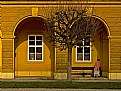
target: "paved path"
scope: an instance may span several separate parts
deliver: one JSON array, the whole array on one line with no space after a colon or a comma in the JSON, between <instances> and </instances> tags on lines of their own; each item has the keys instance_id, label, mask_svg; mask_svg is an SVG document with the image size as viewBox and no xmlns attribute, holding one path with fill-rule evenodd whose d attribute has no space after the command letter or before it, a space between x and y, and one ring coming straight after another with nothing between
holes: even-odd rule
<instances>
[{"instance_id":1,"label":"paved path","mask_svg":"<svg viewBox=\"0 0 121 91\"><path fill-rule=\"evenodd\" d=\"M3 89L0 91L121 91L121 89L51 89L37 88L12 88L14 89L9 88L7 89Z\"/></svg>"},{"instance_id":2,"label":"paved path","mask_svg":"<svg viewBox=\"0 0 121 91\"><path fill-rule=\"evenodd\" d=\"M4 79L1 79L1 83L2 81L7 82L13 82L11 81L18 82L61 82L62 81L62 82L67 80L47 80L35 79L6 79L8 80ZM71 80L74 82L121 82L121 80L102 80L99 79L95 80Z\"/></svg>"}]
</instances>

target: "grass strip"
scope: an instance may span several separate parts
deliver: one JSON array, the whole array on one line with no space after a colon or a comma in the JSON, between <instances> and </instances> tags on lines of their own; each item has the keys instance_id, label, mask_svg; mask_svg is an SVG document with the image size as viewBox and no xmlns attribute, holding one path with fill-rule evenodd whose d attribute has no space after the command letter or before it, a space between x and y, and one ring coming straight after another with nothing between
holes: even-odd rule
<instances>
[{"instance_id":1,"label":"grass strip","mask_svg":"<svg viewBox=\"0 0 121 91\"><path fill-rule=\"evenodd\" d=\"M83 89L121 89L121 82L1 82L1 88L75 88L80 89L78 88Z\"/></svg>"}]
</instances>

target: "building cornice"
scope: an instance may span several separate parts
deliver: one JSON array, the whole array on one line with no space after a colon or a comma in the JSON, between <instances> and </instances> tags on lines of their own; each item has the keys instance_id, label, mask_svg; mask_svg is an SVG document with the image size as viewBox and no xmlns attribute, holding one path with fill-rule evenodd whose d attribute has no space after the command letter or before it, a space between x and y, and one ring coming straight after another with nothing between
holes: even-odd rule
<instances>
[{"instance_id":1,"label":"building cornice","mask_svg":"<svg viewBox=\"0 0 121 91\"><path fill-rule=\"evenodd\" d=\"M0 4L3 5L121 5L121 1L116 1L118 2L114 1L116 2L107 1L103 2L105 1L101 2L88 2L74 1L0 1Z\"/></svg>"}]
</instances>

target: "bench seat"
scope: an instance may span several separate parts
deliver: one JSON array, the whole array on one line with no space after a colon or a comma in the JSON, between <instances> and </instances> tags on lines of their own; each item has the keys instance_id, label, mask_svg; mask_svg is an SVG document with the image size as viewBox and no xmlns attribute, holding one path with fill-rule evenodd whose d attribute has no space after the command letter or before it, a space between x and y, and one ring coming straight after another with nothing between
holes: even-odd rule
<instances>
[{"instance_id":1,"label":"bench seat","mask_svg":"<svg viewBox=\"0 0 121 91\"><path fill-rule=\"evenodd\" d=\"M87 75L93 76L93 71L94 67L72 67L72 75L79 75L83 77L85 77Z\"/></svg>"}]
</instances>

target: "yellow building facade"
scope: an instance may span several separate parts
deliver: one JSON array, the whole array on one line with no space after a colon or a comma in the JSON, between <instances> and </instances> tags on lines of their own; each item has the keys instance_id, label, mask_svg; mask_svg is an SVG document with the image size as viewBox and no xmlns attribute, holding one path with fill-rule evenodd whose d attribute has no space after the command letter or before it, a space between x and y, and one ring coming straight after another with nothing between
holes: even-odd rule
<instances>
[{"instance_id":1,"label":"yellow building facade","mask_svg":"<svg viewBox=\"0 0 121 91\"><path fill-rule=\"evenodd\" d=\"M48 40L45 32L46 30L46 20L52 13L61 9L65 9L69 7L79 8L83 5L87 4L90 10L94 9L93 14L94 12L94 17L100 21L103 26L103 30L94 37L94 42L91 43L89 49L90 47L90 61L77 61L78 57L77 56L78 52L77 47L73 47L72 52L72 67L94 67L95 62L99 59L100 59L100 65L103 77L107 77L109 79L121 79L121 45L120 47L121 41L121 30L120 32L121 27L120 24L121 16L120 11L121 13L121 2L88 2L88 3L76 1L62 1L64 2L56 1L5 1L1 1L0 8L0 43L0 78L5 79L14 79L20 77L43 77L51 79L67 79L67 58L68 54L67 50L61 51L60 51L51 44L50 44Z\"/></svg>"}]
</instances>

